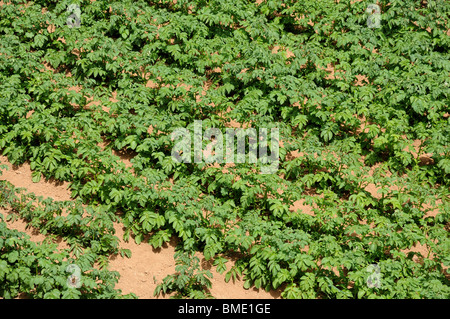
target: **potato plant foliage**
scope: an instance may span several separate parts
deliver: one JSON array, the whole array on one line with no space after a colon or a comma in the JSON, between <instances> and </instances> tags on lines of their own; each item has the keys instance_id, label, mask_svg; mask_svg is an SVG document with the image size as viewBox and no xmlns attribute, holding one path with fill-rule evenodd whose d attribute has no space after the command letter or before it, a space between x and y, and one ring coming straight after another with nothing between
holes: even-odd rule
<instances>
[{"instance_id":1,"label":"potato plant foliage","mask_svg":"<svg viewBox=\"0 0 450 319\"><path fill-rule=\"evenodd\" d=\"M280 289L282 298L449 298L450 228L449 182L450 168L450 121L448 108L450 88L450 1L380 0L381 26L368 28L366 9L372 1L291 0L129 1L10 1L0 6L0 149L12 164L30 163L35 183L44 177L69 182L75 202L67 203L37 197L2 181L0 199L2 206L12 208L8 218L22 217L44 232L65 238L73 249L57 254L49 244L36 245L0 222L0 295L12 298L22 291L38 298L93 297L121 296L111 288L115 274L91 272L105 279L110 287L95 286L94 277L80 288L70 291L57 284L64 258L80 259L86 272L95 260L106 263L107 255L120 252L112 223L118 220L126 226L125 238L161 247L173 237L179 238L178 272L160 283L155 294L175 291L177 297L206 297L210 274L200 271L193 252L201 252L227 280L244 279L244 288ZM174 128L192 128L196 119L223 132L234 123L257 128L280 128L280 167L275 174L261 174L254 163L238 163L234 165L174 162L171 157ZM372 286L367 283L369 265L380 267L381 285ZM80 6L80 26L68 25L69 4ZM131 156L132 169L126 166L117 156L120 152ZM292 207L299 201L313 209L311 215ZM378 188L378 195L368 191L369 186ZM231 267L230 256L239 257ZM417 247L427 248L423 255Z\"/></svg>"}]
</instances>

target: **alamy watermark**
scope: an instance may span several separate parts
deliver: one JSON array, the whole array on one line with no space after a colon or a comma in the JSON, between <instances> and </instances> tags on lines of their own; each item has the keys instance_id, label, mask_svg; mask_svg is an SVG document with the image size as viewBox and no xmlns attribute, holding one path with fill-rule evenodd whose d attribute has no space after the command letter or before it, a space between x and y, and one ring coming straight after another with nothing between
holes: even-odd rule
<instances>
[{"instance_id":1,"label":"alamy watermark","mask_svg":"<svg viewBox=\"0 0 450 319\"><path fill-rule=\"evenodd\" d=\"M77 28L80 27L81 23L81 11L79 6L75 4L72 4L68 6L67 11L72 14L67 18L66 23L69 27L69 28L73 28L73 27Z\"/></svg>"},{"instance_id":2,"label":"alamy watermark","mask_svg":"<svg viewBox=\"0 0 450 319\"><path fill-rule=\"evenodd\" d=\"M380 267L376 264L370 264L366 269L367 272L371 273L366 280L366 283L369 288L381 288L381 276L382 278Z\"/></svg>"},{"instance_id":3,"label":"alamy watermark","mask_svg":"<svg viewBox=\"0 0 450 319\"><path fill-rule=\"evenodd\" d=\"M369 4L366 10L366 13L370 15L367 18L367 26L370 28L378 28L380 27L381 15L381 11L379 6L375 4Z\"/></svg>"},{"instance_id":4,"label":"alamy watermark","mask_svg":"<svg viewBox=\"0 0 450 319\"><path fill-rule=\"evenodd\" d=\"M217 128L207 128L203 134L202 121L197 119L194 123L194 131L193 138L191 138L191 132L186 128L176 128L171 135L172 140L178 139L172 150L172 158L175 162L182 163L192 163L192 143L194 148L193 157L193 163L245 163L248 159L248 163L254 163L261 162L261 174L273 174L278 170L279 164L279 128L270 128L270 155L268 155L268 128L260 128L258 133L255 128L227 128L225 134L225 140L221 130ZM203 142L210 142L204 150L203 148ZM237 142L236 153L235 152L235 137ZM248 157L245 153L248 145Z\"/></svg>"},{"instance_id":5,"label":"alamy watermark","mask_svg":"<svg viewBox=\"0 0 450 319\"><path fill-rule=\"evenodd\" d=\"M72 274L67 277L67 286L70 288L80 288L81 286L81 270L79 266L75 264L69 264L66 269L66 272L70 272Z\"/></svg>"}]
</instances>

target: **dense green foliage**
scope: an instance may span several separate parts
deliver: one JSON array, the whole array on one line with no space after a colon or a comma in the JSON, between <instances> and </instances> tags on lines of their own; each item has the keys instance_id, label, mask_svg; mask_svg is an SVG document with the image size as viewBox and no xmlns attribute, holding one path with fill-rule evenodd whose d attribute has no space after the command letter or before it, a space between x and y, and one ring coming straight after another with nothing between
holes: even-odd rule
<instances>
[{"instance_id":1,"label":"dense green foliage","mask_svg":"<svg viewBox=\"0 0 450 319\"><path fill-rule=\"evenodd\" d=\"M36 198L34 194L23 193L21 189L17 189L9 183L5 181L0 181L0 188L1 194L0 201L0 205L13 210L14 214L8 215L8 219L13 219L22 218L28 221L30 225L40 230L42 234L50 234L64 238L71 246L75 254L80 254L84 248L89 248L100 255L119 253L118 238L114 236L113 220L111 214L101 210L101 206L94 207L90 206L84 209L80 201L71 202L71 201L61 202L55 201L50 198L44 199L40 197ZM130 253L127 251L120 251L123 253Z\"/></svg>"},{"instance_id":2,"label":"dense green foliage","mask_svg":"<svg viewBox=\"0 0 450 319\"><path fill-rule=\"evenodd\" d=\"M17 197L14 189L2 183L4 202L40 229L68 238L70 245L91 250L97 257L118 251L111 225L118 217L127 228L125 236L139 243L150 233L150 244L159 248L173 236L180 238L180 272L162 282L156 293L175 290L188 297L204 296L197 288L209 282L190 259L192 251L201 251L229 280L243 275L246 287L281 288L283 298L450 298L449 274L443 269L450 264L449 216L450 130L448 111L450 74L449 1L379 0L382 16L380 28L368 28L366 9L371 1L242 1L102 1L38 1L30 2L13 1L0 7L0 148L14 165L29 161L35 182L45 177L69 182L76 203L59 203L26 195ZM280 168L276 174L257 174L257 166L248 162L228 167L172 162L170 133L177 127L193 128L194 120L202 120L204 127L216 127L224 132L231 120L258 128L280 127ZM377 263L383 276L381 288L367 286L367 266ZM81 8L81 26L69 28L67 7L74 2ZM290 209L300 199L314 208L314 216ZM53 251L49 247L31 245L27 239L21 239L24 255L35 250ZM131 171L111 150L133 154ZM234 267L226 267L227 255L240 255ZM379 199L365 188L371 184L381 189ZM421 165L420 155L432 154L431 165ZM427 247L428 256L412 250L418 243ZM72 214L52 219L65 206ZM0 261L8 260L9 248L1 249ZM20 236L1 227L2 237ZM89 220L83 221L81 204L85 204ZM412 151L415 140L421 142L417 156ZM7 291L19 291L8 278ZM356 82L361 74L367 79L359 86ZM326 67L333 66L335 75L331 77ZM27 292L32 284L25 278ZM67 297L63 289L56 296ZM298 150L300 157L288 156ZM17 259L6 265L13 268ZM438 214L426 214L437 208Z\"/></svg>"},{"instance_id":3,"label":"dense green foliage","mask_svg":"<svg viewBox=\"0 0 450 319\"><path fill-rule=\"evenodd\" d=\"M95 254L83 254L75 259L71 258L70 254L67 250L60 251L56 249L57 244L49 243L36 243L30 240L29 236L16 230L8 229L3 220L4 216L0 214L0 296L6 298L18 297L20 293L25 293L28 298L92 298L101 299L121 298L121 293L113 288L118 279L119 274L104 269L100 270L94 268ZM82 269L82 288L74 289L67 285L67 281L70 275L66 267L75 262Z\"/></svg>"},{"instance_id":4,"label":"dense green foliage","mask_svg":"<svg viewBox=\"0 0 450 319\"><path fill-rule=\"evenodd\" d=\"M107 254L120 252L117 246L117 237L111 234L113 230L110 219L103 225L104 216L98 213L86 214L83 208L79 202L56 202L51 199L36 198L34 194L23 193L23 189L16 188L6 181L0 181L0 206L9 209L11 213L6 217L7 220L22 218L38 229L43 234L49 234L45 242L35 243L25 234L16 230L9 229L5 222L5 216L0 213L0 297L9 298L23 297L28 298L93 298L98 299L125 298L135 298L135 294L122 295L120 290L115 290L114 287L120 275L117 271L107 271ZM67 284L71 277L69 265L76 265L79 269L79 274L71 273L80 281L80 289L76 289ZM59 250L56 243L58 236L69 245L69 249ZM122 249L120 253L129 255L129 251ZM67 210L67 215L61 216L63 209Z\"/></svg>"}]
</instances>

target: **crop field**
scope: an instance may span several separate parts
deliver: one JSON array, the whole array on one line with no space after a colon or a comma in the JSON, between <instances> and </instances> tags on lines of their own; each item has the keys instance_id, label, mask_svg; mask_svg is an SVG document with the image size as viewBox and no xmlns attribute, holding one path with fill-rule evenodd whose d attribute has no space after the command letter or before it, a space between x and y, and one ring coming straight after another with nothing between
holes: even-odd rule
<instances>
[{"instance_id":1,"label":"crop field","mask_svg":"<svg viewBox=\"0 0 450 319\"><path fill-rule=\"evenodd\" d=\"M114 1L96 0L30 1L0 0L0 298L58 298L105 299L140 298L427 299L450 299L450 2L445 0L299 0L204 0Z\"/></svg>"}]
</instances>

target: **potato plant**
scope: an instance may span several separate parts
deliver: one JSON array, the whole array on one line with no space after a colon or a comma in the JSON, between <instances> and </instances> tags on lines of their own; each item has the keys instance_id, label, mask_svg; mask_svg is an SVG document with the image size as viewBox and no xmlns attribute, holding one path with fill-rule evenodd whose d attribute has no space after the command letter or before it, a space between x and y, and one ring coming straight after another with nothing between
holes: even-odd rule
<instances>
[{"instance_id":1,"label":"potato plant","mask_svg":"<svg viewBox=\"0 0 450 319\"><path fill-rule=\"evenodd\" d=\"M217 0L105 1L33 1L25 3L13 0L0 7L0 149L12 164L30 163L35 183L44 177L69 182L75 203L60 203L22 194L6 183L1 184L3 203L41 230L67 238L73 246L89 249L99 258L118 251L111 224L118 219L126 227L125 238L141 243L146 237L155 248L177 236L181 255L199 251L230 279L243 278L245 288L282 289L282 298L449 298L449 229L450 119L448 110L450 74L449 1L381 0L375 5L370 1ZM238 125L258 130L276 127L280 130L280 168L272 174L259 174L259 163L176 163L172 157L172 132L179 127L193 132L196 120L201 120L205 128L217 128L225 135L226 129ZM156 291L180 289L178 297L202 297L198 285L208 288L208 280L182 268L183 272L169 276ZM311 213L291 208L300 201L312 209ZM132 169L119 159L120 152L131 157ZM174 278L183 278L189 286L173 284ZM71 211L67 218L57 214L64 207ZM233 266L226 264L230 256L239 256ZM378 274L380 285L369 279ZM189 265L189 257L182 257L180 262ZM417 251L424 246L426 254Z\"/></svg>"}]
</instances>

